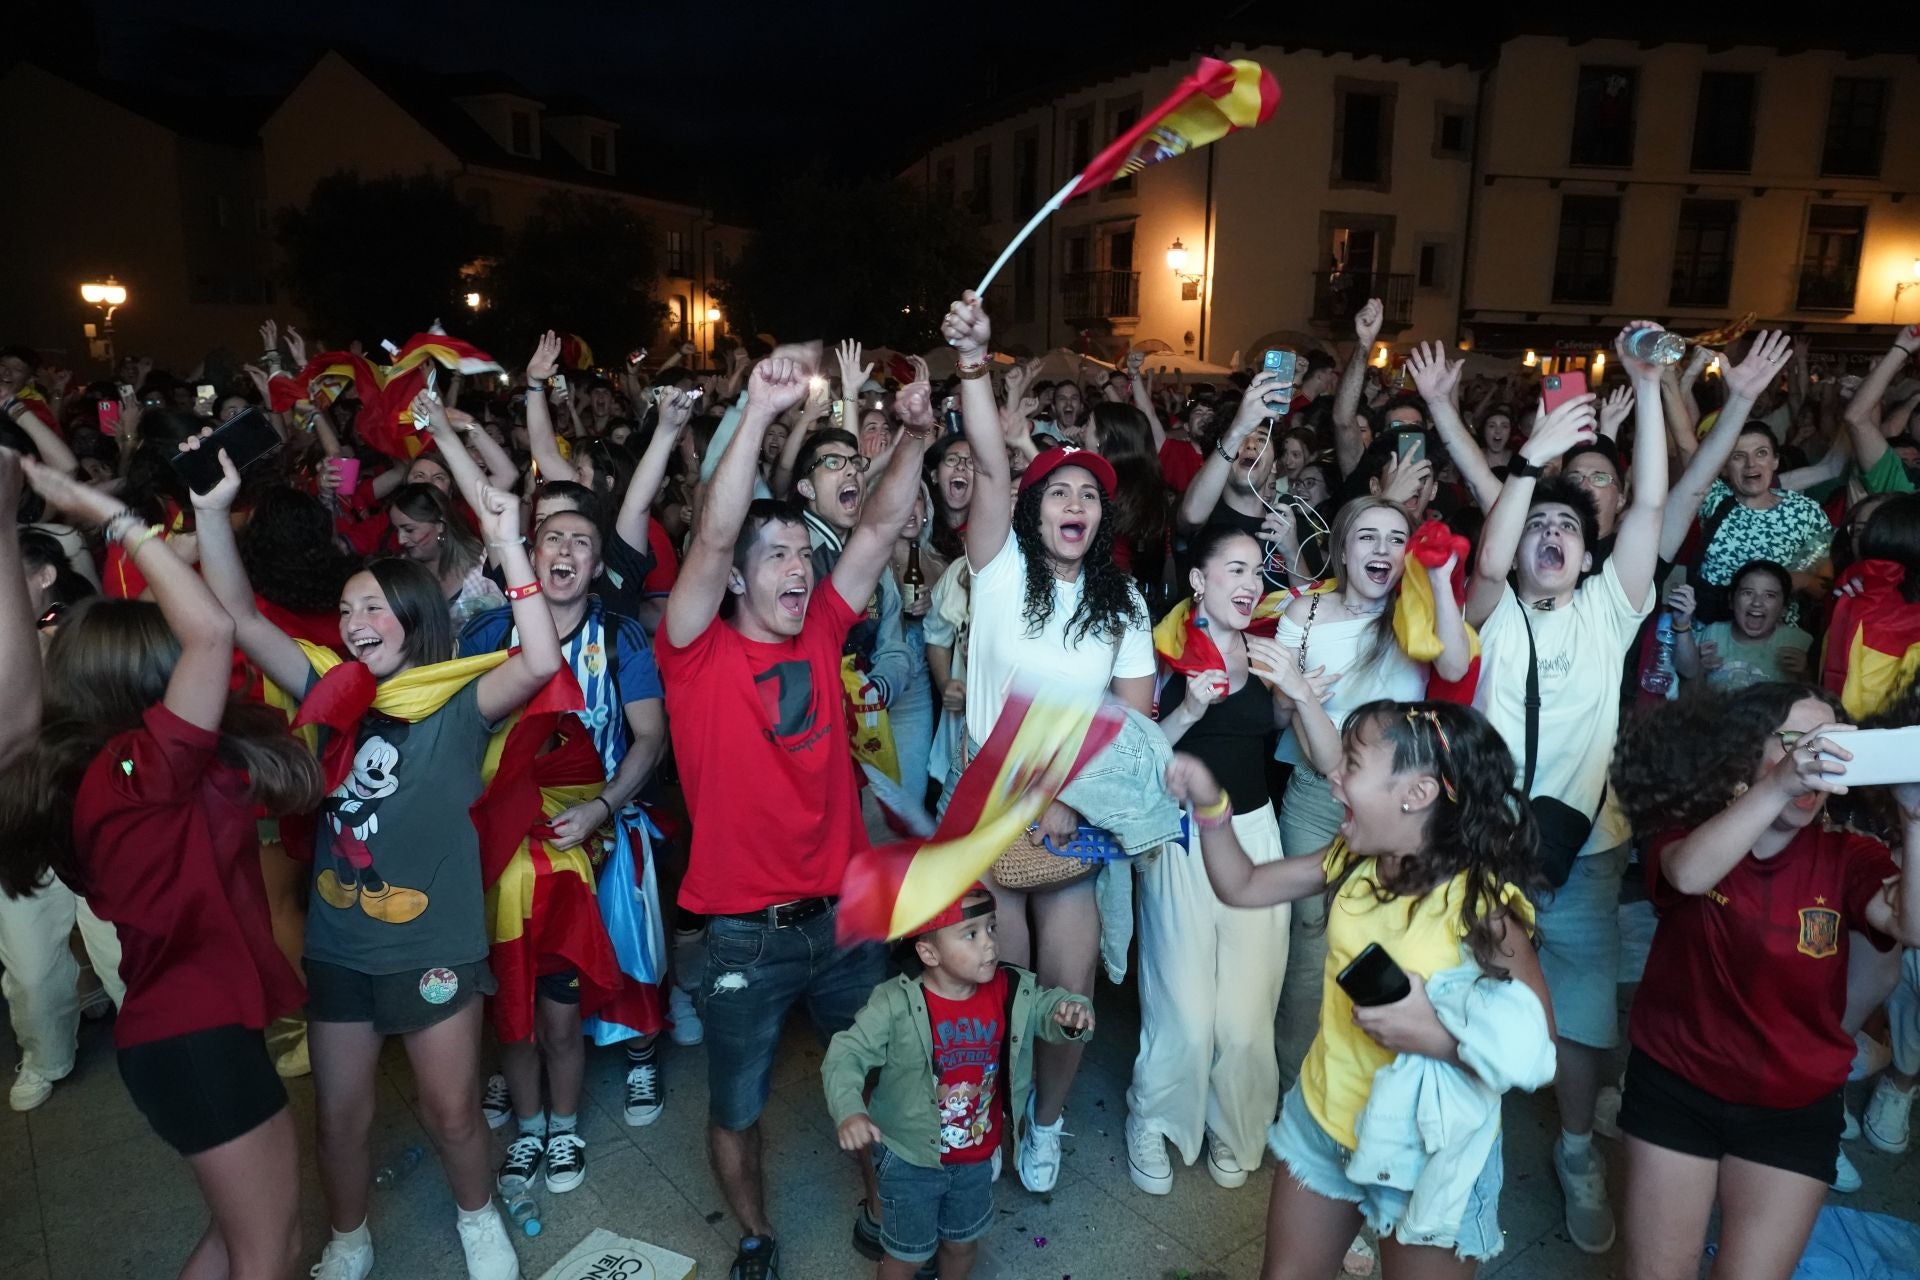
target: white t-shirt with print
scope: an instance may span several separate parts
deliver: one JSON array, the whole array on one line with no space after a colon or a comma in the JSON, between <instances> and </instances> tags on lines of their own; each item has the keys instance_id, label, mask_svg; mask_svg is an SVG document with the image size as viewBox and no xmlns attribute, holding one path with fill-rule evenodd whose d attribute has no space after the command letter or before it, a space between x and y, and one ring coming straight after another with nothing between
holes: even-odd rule
<instances>
[{"instance_id":1,"label":"white t-shirt with print","mask_svg":"<svg viewBox=\"0 0 1920 1280\"><path fill-rule=\"evenodd\" d=\"M1611 562L1580 585L1569 608L1525 611L1510 585L1480 631L1482 663L1474 704L1503 737L1513 757L1517 779L1524 778L1529 620L1538 654L1540 698L1538 756L1531 795L1552 797L1591 815L1600 803L1619 725L1622 664L1654 602L1652 588L1638 605L1628 600ZM1619 837L1604 845L1600 823L1588 851L1619 843Z\"/></svg>"},{"instance_id":2,"label":"white t-shirt with print","mask_svg":"<svg viewBox=\"0 0 1920 1280\"><path fill-rule=\"evenodd\" d=\"M1116 641L1097 632L1070 644L1066 629L1083 596L1083 578L1068 582L1055 579L1052 611L1043 629L1032 635L1025 615L1026 567L1015 537L1010 531L1004 545L988 564L974 571L971 593L971 618L967 641L966 731L976 744L985 745L1014 683L1067 697L1098 698L1115 678L1151 677L1155 672L1155 657L1142 596L1130 586L1138 617Z\"/></svg>"}]
</instances>

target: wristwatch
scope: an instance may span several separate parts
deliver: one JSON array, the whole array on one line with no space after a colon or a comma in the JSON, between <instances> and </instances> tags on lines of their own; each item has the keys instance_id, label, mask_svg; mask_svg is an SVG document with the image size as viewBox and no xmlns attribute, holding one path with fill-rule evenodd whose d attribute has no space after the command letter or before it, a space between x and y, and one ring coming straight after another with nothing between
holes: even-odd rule
<instances>
[{"instance_id":1,"label":"wristwatch","mask_svg":"<svg viewBox=\"0 0 1920 1280\"><path fill-rule=\"evenodd\" d=\"M1509 476L1532 477L1536 478L1544 475L1544 469L1539 465L1529 462L1517 453L1508 465Z\"/></svg>"}]
</instances>

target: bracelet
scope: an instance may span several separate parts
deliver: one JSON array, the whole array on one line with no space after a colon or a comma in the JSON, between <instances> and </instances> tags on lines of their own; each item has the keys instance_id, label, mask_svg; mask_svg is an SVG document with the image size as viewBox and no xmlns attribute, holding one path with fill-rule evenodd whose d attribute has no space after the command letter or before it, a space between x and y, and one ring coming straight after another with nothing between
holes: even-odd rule
<instances>
[{"instance_id":1,"label":"bracelet","mask_svg":"<svg viewBox=\"0 0 1920 1280\"><path fill-rule=\"evenodd\" d=\"M505 550L525 546L525 537L510 541L501 541L487 540L484 546L496 550Z\"/></svg>"},{"instance_id":2,"label":"bracelet","mask_svg":"<svg viewBox=\"0 0 1920 1280\"><path fill-rule=\"evenodd\" d=\"M956 375L963 380L972 380L986 376L990 367L989 362L984 360L979 363L970 365L956 362Z\"/></svg>"},{"instance_id":3,"label":"bracelet","mask_svg":"<svg viewBox=\"0 0 1920 1280\"><path fill-rule=\"evenodd\" d=\"M609 801L602 794L596 797L606 808L610 822L616 817L616 811Z\"/></svg>"},{"instance_id":4,"label":"bracelet","mask_svg":"<svg viewBox=\"0 0 1920 1280\"><path fill-rule=\"evenodd\" d=\"M1225 448L1223 443L1216 446L1216 452L1221 459L1225 461L1231 466L1237 460L1235 453L1229 453Z\"/></svg>"},{"instance_id":5,"label":"bracelet","mask_svg":"<svg viewBox=\"0 0 1920 1280\"><path fill-rule=\"evenodd\" d=\"M1672 625L1670 629L1675 634L1685 634L1690 633L1693 629L1693 624L1690 622L1687 626L1683 627Z\"/></svg>"},{"instance_id":6,"label":"bracelet","mask_svg":"<svg viewBox=\"0 0 1920 1280\"><path fill-rule=\"evenodd\" d=\"M1232 813L1231 796L1223 789L1217 801L1210 805L1194 809L1193 814L1196 826L1201 830L1211 830L1230 825Z\"/></svg>"},{"instance_id":7,"label":"bracelet","mask_svg":"<svg viewBox=\"0 0 1920 1280\"><path fill-rule=\"evenodd\" d=\"M1544 475L1544 469L1540 465L1529 462L1517 454L1508 465L1508 472L1510 476L1515 476L1536 478Z\"/></svg>"},{"instance_id":8,"label":"bracelet","mask_svg":"<svg viewBox=\"0 0 1920 1280\"><path fill-rule=\"evenodd\" d=\"M141 524L141 517L129 508L123 508L104 519L102 523L103 531L108 538L118 540L121 534L116 532L116 525L124 529L130 521L134 525Z\"/></svg>"},{"instance_id":9,"label":"bracelet","mask_svg":"<svg viewBox=\"0 0 1920 1280\"><path fill-rule=\"evenodd\" d=\"M163 530L160 525L149 525L139 532L139 536L130 541L125 543L125 556L130 561L136 559L138 553L150 540L162 534Z\"/></svg>"},{"instance_id":10,"label":"bracelet","mask_svg":"<svg viewBox=\"0 0 1920 1280\"><path fill-rule=\"evenodd\" d=\"M507 586L504 593L509 602L518 602L541 594L541 588L537 580L520 587Z\"/></svg>"}]
</instances>

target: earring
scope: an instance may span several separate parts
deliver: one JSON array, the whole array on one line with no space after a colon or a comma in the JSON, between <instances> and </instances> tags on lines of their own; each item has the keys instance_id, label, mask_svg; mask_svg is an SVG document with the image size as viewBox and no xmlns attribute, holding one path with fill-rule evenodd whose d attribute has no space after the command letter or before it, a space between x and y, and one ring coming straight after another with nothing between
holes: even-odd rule
<instances>
[{"instance_id":1,"label":"earring","mask_svg":"<svg viewBox=\"0 0 1920 1280\"><path fill-rule=\"evenodd\" d=\"M1209 628L1209 622L1203 611L1203 595L1202 591L1196 591L1193 596L1192 603L1192 616L1195 626L1200 629L1205 630Z\"/></svg>"},{"instance_id":2,"label":"earring","mask_svg":"<svg viewBox=\"0 0 1920 1280\"><path fill-rule=\"evenodd\" d=\"M1400 810L1404 813L1410 813L1410 805L1403 801L1400 805Z\"/></svg>"}]
</instances>

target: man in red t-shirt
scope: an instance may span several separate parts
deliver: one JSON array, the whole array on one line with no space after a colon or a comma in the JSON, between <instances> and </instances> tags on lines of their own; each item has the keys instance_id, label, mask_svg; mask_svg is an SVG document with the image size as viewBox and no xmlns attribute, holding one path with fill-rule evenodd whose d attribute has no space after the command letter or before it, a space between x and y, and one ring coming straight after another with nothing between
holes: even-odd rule
<instances>
[{"instance_id":1,"label":"man in red t-shirt","mask_svg":"<svg viewBox=\"0 0 1920 1280\"><path fill-rule=\"evenodd\" d=\"M775 356L754 369L741 422L713 473L691 546L669 596L657 644L675 750L693 828L689 868L679 893L682 907L709 916L706 972L701 982L710 1085L709 1156L732 1211L745 1229L734 1275L776 1276L778 1255L765 1209L758 1120L770 1091L770 1072L785 1016L802 999L823 1039L849 1025L882 975L885 955L876 944L841 950L835 944L835 902L849 857L865 844L841 691L841 651L863 603L871 597L918 494L921 459L935 433L927 385L911 384L895 400L906 428L826 584L815 586L808 532L797 507L752 497L760 445L771 421L805 397L811 370L794 359Z\"/></svg>"}]
</instances>

